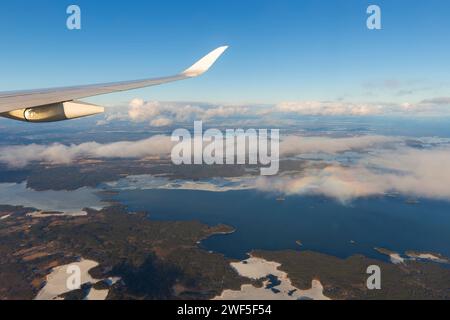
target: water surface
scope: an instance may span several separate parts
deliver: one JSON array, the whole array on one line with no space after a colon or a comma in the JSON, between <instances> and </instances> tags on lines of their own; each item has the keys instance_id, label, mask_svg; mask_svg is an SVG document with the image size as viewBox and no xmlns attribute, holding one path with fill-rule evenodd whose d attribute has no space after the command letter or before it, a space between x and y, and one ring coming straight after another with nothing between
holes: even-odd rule
<instances>
[{"instance_id":1,"label":"water surface","mask_svg":"<svg viewBox=\"0 0 450 320\"><path fill-rule=\"evenodd\" d=\"M148 211L152 220L197 220L212 225L223 223L236 227L236 232L230 235L213 236L202 243L206 249L222 253L229 257L239 259L245 258L247 253L255 249L273 250L292 249L309 249L341 257L346 257L356 253L361 253L374 258L386 259L372 249L375 247L383 247L400 252L411 250L440 253L450 257L450 202L421 199L418 204L408 204L403 197L392 198L388 197L360 199L347 206L328 198L312 196L296 196L288 197L283 201L277 201L276 196L251 190L243 190L223 192L210 192L194 190L123 190L114 198L128 206L133 211ZM302 248L297 244L298 240L302 243Z\"/></svg>"}]
</instances>

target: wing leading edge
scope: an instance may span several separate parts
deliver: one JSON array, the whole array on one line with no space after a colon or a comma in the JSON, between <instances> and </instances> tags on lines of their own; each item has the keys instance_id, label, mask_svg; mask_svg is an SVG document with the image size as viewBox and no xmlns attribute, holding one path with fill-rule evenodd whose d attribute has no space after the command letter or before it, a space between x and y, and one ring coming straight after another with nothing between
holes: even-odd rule
<instances>
[{"instance_id":1,"label":"wing leading edge","mask_svg":"<svg viewBox=\"0 0 450 320\"><path fill-rule=\"evenodd\" d=\"M8 92L0 93L0 113L6 113L17 110L25 110L31 108L73 101L79 99L105 94L124 91L158 85L171 82L192 78L199 76L208 71L221 55L225 52L228 47L224 46L218 48L211 52L182 73L172 76L157 78L120 82L59 88L24 91Z\"/></svg>"}]
</instances>

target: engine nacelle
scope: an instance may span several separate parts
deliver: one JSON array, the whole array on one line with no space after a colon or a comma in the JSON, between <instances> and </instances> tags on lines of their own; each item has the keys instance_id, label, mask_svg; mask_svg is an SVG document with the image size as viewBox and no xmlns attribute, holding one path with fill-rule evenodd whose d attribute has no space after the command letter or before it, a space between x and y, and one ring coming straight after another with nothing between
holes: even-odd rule
<instances>
[{"instance_id":1,"label":"engine nacelle","mask_svg":"<svg viewBox=\"0 0 450 320\"><path fill-rule=\"evenodd\" d=\"M104 108L99 106L78 101L71 101L67 102L57 103L42 106L16 110L1 114L1 116L15 120L30 122L53 122L66 120L79 118L98 114L104 112Z\"/></svg>"}]
</instances>

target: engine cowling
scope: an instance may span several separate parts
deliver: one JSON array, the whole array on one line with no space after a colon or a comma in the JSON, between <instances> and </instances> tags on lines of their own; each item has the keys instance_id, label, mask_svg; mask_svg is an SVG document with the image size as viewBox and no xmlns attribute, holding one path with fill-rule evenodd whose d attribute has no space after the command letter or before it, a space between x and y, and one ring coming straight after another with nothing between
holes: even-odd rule
<instances>
[{"instance_id":1,"label":"engine cowling","mask_svg":"<svg viewBox=\"0 0 450 320\"><path fill-rule=\"evenodd\" d=\"M99 106L78 101L71 101L46 105L42 106L16 110L1 114L1 116L15 120L38 123L43 122L53 122L74 119L98 114L104 112L104 108Z\"/></svg>"}]
</instances>

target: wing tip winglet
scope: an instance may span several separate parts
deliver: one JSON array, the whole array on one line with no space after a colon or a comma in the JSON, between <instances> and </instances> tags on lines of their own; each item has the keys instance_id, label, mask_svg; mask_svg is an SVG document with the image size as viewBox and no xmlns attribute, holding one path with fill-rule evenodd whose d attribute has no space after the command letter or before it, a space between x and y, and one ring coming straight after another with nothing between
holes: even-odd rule
<instances>
[{"instance_id":1,"label":"wing tip winglet","mask_svg":"<svg viewBox=\"0 0 450 320\"><path fill-rule=\"evenodd\" d=\"M208 54L193 65L182 73L184 75L190 77L196 77L201 75L209 70L220 57L229 47L230 46L221 46Z\"/></svg>"}]
</instances>

